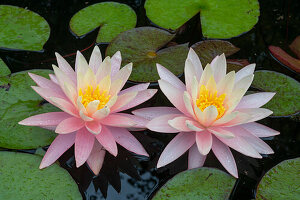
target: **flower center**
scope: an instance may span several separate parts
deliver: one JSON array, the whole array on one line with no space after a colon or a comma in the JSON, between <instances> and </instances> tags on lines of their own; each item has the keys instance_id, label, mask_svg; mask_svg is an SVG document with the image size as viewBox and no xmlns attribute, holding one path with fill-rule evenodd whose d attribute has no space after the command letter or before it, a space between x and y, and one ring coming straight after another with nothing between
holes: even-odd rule
<instances>
[{"instance_id":1,"label":"flower center","mask_svg":"<svg viewBox=\"0 0 300 200\"><path fill-rule=\"evenodd\" d=\"M224 102L226 95L225 93L221 95L217 96L217 91L211 92L207 89L205 85L201 85L199 96L200 97L196 100L196 104L198 108L202 111L204 111L205 108L212 105L216 107L218 111L218 114L217 119L221 118L223 115L225 111Z\"/></svg>"},{"instance_id":2,"label":"flower center","mask_svg":"<svg viewBox=\"0 0 300 200\"><path fill-rule=\"evenodd\" d=\"M111 96L112 95L108 95L108 93L105 89L101 94L98 85L96 89L95 88L94 90L92 86L88 86L83 92L81 88L79 91L79 96L83 97L81 103L86 107L91 102L95 100L99 100L100 102L98 106L98 110L103 108L109 100Z\"/></svg>"}]
</instances>

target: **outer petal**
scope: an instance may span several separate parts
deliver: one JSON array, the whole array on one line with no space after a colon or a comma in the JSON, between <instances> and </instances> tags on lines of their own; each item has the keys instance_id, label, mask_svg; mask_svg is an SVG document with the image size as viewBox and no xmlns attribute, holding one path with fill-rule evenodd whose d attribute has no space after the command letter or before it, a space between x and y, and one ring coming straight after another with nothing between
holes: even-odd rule
<instances>
[{"instance_id":1,"label":"outer petal","mask_svg":"<svg viewBox=\"0 0 300 200\"><path fill-rule=\"evenodd\" d=\"M272 114L273 112L267 109L261 108L251 108L247 109L240 109L237 111L250 115L251 117L251 119L247 122L252 122L260 120L265 118Z\"/></svg>"},{"instance_id":2,"label":"outer petal","mask_svg":"<svg viewBox=\"0 0 300 200\"><path fill-rule=\"evenodd\" d=\"M132 111L133 114L137 116L142 117L148 120L151 120L157 117L159 117L163 115L176 114L181 114L181 112L177 109L173 107L150 107L146 108L143 108Z\"/></svg>"},{"instance_id":3,"label":"outer petal","mask_svg":"<svg viewBox=\"0 0 300 200\"><path fill-rule=\"evenodd\" d=\"M181 116L179 117L175 117L174 119L168 120L168 124L173 128L179 130L177 131L187 132L191 132L192 130L187 127L186 122L188 120L192 120L192 119L185 116Z\"/></svg>"},{"instance_id":4,"label":"outer petal","mask_svg":"<svg viewBox=\"0 0 300 200\"><path fill-rule=\"evenodd\" d=\"M115 156L117 156L118 152L117 145L115 140L112 134L109 129L105 126L102 126L102 130L100 134L96 135L96 137L100 144L110 153Z\"/></svg>"},{"instance_id":5,"label":"outer petal","mask_svg":"<svg viewBox=\"0 0 300 200\"><path fill-rule=\"evenodd\" d=\"M211 127L207 129L209 130L208 131L217 136L228 139L233 138L236 136L231 132L227 130L220 127Z\"/></svg>"},{"instance_id":6,"label":"outer petal","mask_svg":"<svg viewBox=\"0 0 300 200\"><path fill-rule=\"evenodd\" d=\"M215 137L213 137L213 140L212 149L215 155L220 162L227 171L232 175L237 178L238 178L238 173L235 161L233 156L229 148L225 145L219 140Z\"/></svg>"},{"instance_id":7,"label":"outer petal","mask_svg":"<svg viewBox=\"0 0 300 200\"><path fill-rule=\"evenodd\" d=\"M144 83L142 84L134 85L134 86L127 88L121 91L120 91L118 95L121 95L129 92L133 92L137 91L137 92L145 90L149 87L150 83Z\"/></svg>"},{"instance_id":8,"label":"outer petal","mask_svg":"<svg viewBox=\"0 0 300 200\"><path fill-rule=\"evenodd\" d=\"M59 108L65 112L71 114L69 115L78 116L78 112L74 106L75 105L73 105L67 101L63 99L54 97L50 97L49 100L50 103Z\"/></svg>"},{"instance_id":9,"label":"outer petal","mask_svg":"<svg viewBox=\"0 0 300 200\"><path fill-rule=\"evenodd\" d=\"M23 125L32 126L55 126L59 124L62 121L66 119L71 117L72 116L64 112L48 112L50 113L45 113L29 117L19 122L19 124Z\"/></svg>"},{"instance_id":10,"label":"outer petal","mask_svg":"<svg viewBox=\"0 0 300 200\"><path fill-rule=\"evenodd\" d=\"M235 109L251 108L258 108L264 105L271 100L275 93L267 92L259 92L261 93L257 93L244 96L239 103Z\"/></svg>"},{"instance_id":11,"label":"outer petal","mask_svg":"<svg viewBox=\"0 0 300 200\"><path fill-rule=\"evenodd\" d=\"M175 160L187 151L195 142L195 134L192 132L182 132L178 134L177 134L166 147L162 153L158 161L157 168L164 166L170 163Z\"/></svg>"},{"instance_id":12,"label":"outer petal","mask_svg":"<svg viewBox=\"0 0 300 200\"><path fill-rule=\"evenodd\" d=\"M123 83L121 87L122 89L128 79L132 71L132 63L130 63L121 68L121 70L114 76L112 78L113 82L115 80L119 80L119 79L123 81Z\"/></svg>"},{"instance_id":13,"label":"outer petal","mask_svg":"<svg viewBox=\"0 0 300 200\"><path fill-rule=\"evenodd\" d=\"M39 167L41 169L49 166L52 164L66 151L74 144L75 140L76 132L64 135L58 135L49 147L46 153L43 158L41 163Z\"/></svg>"},{"instance_id":14,"label":"outer petal","mask_svg":"<svg viewBox=\"0 0 300 200\"><path fill-rule=\"evenodd\" d=\"M197 79L197 81L199 81L203 71L202 65L198 56L195 51L191 48L190 49L188 55L188 57L187 58L191 60L193 64L195 71L195 75Z\"/></svg>"},{"instance_id":15,"label":"outer petal","mask_svg":"<svg viewBox=\"0 0 300 200\"><path fill-rule=\"evenodd\" d=\"M155 118L148 122L150 123L147 124L147 128L153 131L165 133L176 133L180 131L172 127L168 124L168 121L173 119L177 117L185 117L184 115L176 114L168 114L170 115L165 115L158 117Z\"/></svg>"},{"instance_id":16,"label":"outer petal","mask_svg":"<svg viewBox=\"0 0 300 200\"><path fill-rule=\"evenodd\" d=\"M98 70L98 67L99 69L101 62L102 64L102 59L101 52L98 46L96 45L93 50L92 54L89 61L89 65L92 70L93 70L93 71L95 75Z\"/></svg>"},{"instance_id":17,"label":"outer petal","mask_svg":"<svg viewBox=\"0 0 300 200\"><path fill-rule=\"evenodd\" d=\"M108 125L106 126L121 127L132 127L137 124L133 120L127 116L121 115L123 114L119 114L115 113L117 114L111 114L105 118L101 120L101 124ZM104 146L103 143L102 145Z\"/></svg>"},{"instance_id":18,"label":"outer petal","mask_svg":"<svg viewBox=\"0 0 300 200\"><path fill-rule=\"evenodd\" d=\"M64 93L58 93L51 89L47 88L43 88L35 86L31 86L31 88L43 98L48 101L52 101L50 99L50 97L54 97L63 99L67 101L68 101L68 100Z\"/></svg>"},{"instance_id":19,"label":"outer petal","mask_svg":"<svg viewBox=\"0 0 300 200\"><path fill-rule=\"evenodd\" d=\"M85 128L81 128L83 129L78 130L76 135L75 142L75 154L76 166L77 168L84 164L88 158L92 150L94 143L94 139L95 137Z\"/></svg>"},{"instance_id":20,"label":"outer petal","mask_svg":"<svg viewBox=\"0 0 300 200\"><path fill-rule=\"evenodd\" d=\"M57 57L57 62L60 69L72 80L75 85L76 82L76 75L73 69L69 64L60 54L56 53L55 52L56 59Z\"/></svg>"},{"instance_id":21,"label":"outer petal","mask_svg":"<svg viewBox=\"0 0 300 200\"><path fill-rule=\"evenodd\" d=\"M268 137L277 135L281 134L279 132L268 127L261 124L254 122L249 123L240 125L241 127L245 129L252 134L258 137Z\"/></svg>"},{"instance_id":22,"label":"outer petal","mask_svg":"<svg viewBox=\"0 0 300 200\"><path fill-rule=\"evenodd\" d=\"M104 161L105 155L105 150L102 146L96 139L94 142L93 148L91 152L89 158L88 156L87 163L88 165L95 175L98 175L102 167Z\"/></svg>"},{"instance_id":23,"label":"outer petal","mask_svg":"<svg viewBox=\"0 0 300 200\"><path fill-rule=\"evenodd\" d=\"M123 128L109 127L108 128L115 139L117 143L118 143L125 148L130 151L140 155L149 156L148 154L138 140L127 130Z\"/></svg>"},{"instance_id":24,"label":"outer petal","mask_svg":"<svg viewBox=\"0 0 300 200\"><path fill-rule=\"evenodd\" d=\"M161 79L164 80L169 83L176 87L178 89L183 91L185 90L185 86L183 82L171 72L167 69L161 65L160 64L156 64L158 73Z\"/></svg>"},{"instance_id":25,"label":"outer petal","mask_svg":"<svg viewBox=\"0 0 300 200\"><path fill-rule=\"evenodd\" d=\"M120 51L118 51L112 56L111 61L111 75L112 77L115 76L120 69L121 63L121 55Z\"/></svg>"},{"instance_id":26,"label":"outer petal","mask_svg":"<svg viewBox=\"0 0 300 200\"><path fill-rule=\"evenodd\" d=\"M63 92L60 87L60 86L53 82L54 81L48 80L48 79L38 75L32 73L28 73L28 74L34 81L38 86L42 88L46 88L51 89L60 94L64 93Z\"/></svg>"},{"instance_id":27,"label":"outer petal","mask_svg":"<svg viewBox=\"0 0 300 200\"><path fill-rule=\"evenodd\" d=\"M206 155L202 155L199 151L197 145L198 144L194 144L189 150L188 161L188 169L190 169L202 167L205 161L206 157Z\"/></svg>"},{"instance_id":28,"label":"outer petal","mask_svg":"<svg viewBox=\"0 0 300 200\"><path fill-rule=\"evenodd\" d=\"M73 132L78 130L84 127L84 121L82 119L74 117L70 117L60 122L56 128L55 132L59 134L65 134Z\"/></svg>"},{"instance_id":29,"label":"outer petal","mask_svg":"<svg viewBox=\"0 0 300 200\"><path fill-rule=\"evenodd\" d=\"M133 99L137 96L138 92L129 92L124 94L123 94L119 96L118 96L117 100L114 105L110 108L111 112L114 112L114 110L118 110L122 109L123 106L125 106L132 101L133 101Z\"/></svg>"},{"instance_id":30,"label":"outer petal","mask_svg":"<svg viewBox=\"0 0 300 200\"><path fill-rule=\"evenodd\" d=\"M243 68L236 73L235 83L236 82L237 82L243 78L254 73L255 68L255 64L251 64L249 65L248 65Z\"/></svg>"},{"instance_id":31,"label":"outer petal","mask_svg":"<svg viewBox=\"0 0 300 200\"><path fill-rule=\"evenodd\" d=\"M133 120L135 125L133 127L129 127L132 128L145 129L147 124L149 121L146 119L142 117L137 116L125 113L119 113L117 114L128 118L129 118Z\"/></svg>"},{"instance_id":32,"label":"outer petal","mask_svg":"<svg viewBox=\"0 0 300 200\"><path fill-rule=\"evenodd\" d=\"M199 152L203 155L207 155L209 152L212 146L212 137L211 133L206 130L200 132L196 132L196 142Z\"/></svg>"}]
</instances>

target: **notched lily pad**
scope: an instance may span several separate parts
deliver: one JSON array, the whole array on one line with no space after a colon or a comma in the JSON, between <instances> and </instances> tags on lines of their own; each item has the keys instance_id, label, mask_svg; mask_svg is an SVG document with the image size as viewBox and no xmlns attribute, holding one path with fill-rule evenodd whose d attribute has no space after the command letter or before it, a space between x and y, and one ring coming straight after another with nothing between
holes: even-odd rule
<instances>
[{"instance_id":1,"label":"notched lily pad","mask_svg":"<svg viewBox=\"0 0 300 200\"><path fill-rule=\"evenodd\" d=\"M187 54L189 49L187 44L177 45L161 49L165 46L174 38L174 35L166 31L159 29L151 27L141 27L139 28L132 29L122 33L119 35L111 42L106 51L106 56L112 56L115 52L120 51L122 54L122 64L124 65L131 62L133 63L133 70L129 80L139 82L156 82L159 78L156 67L156 63L160 64L167 68L176 75L179 75L183 73L184 65Z\"/></svg>"},{"instance_id":2,"label":"notched lily pad","mask_svg":"<svg viewBox=\"0 0 300 200\"><path fill-rule=\"evenodd\" d=\"M7 76L11 74L11 71L10 70L1 58L0 59L0 77Z\"/></svg>"},{"instance_id":3,"label":"notched lily pad","mask_svg":"<svg viewBox=\"0 0 300 200\"><path fill-rule=\"evenodd\" d=\"M0 48L19 49L23 50L38 51L42 50L44 45L48 39L50 35L50 28L46 20L38 14L23 8L18 7L9 5L0 5Z\"/></svg>"},{"instance_id":4,"label":"notched lily pad","mask_svg":"<svg viewBox=\"0 0 300 200\"><path fill-rule=\"evenodd\" d=\"M82 36L90 32L94 29L100 26L100 30L97 39L96 43L105 42L109 42L120 33L135 27L137 19L136 15L133 9L126 5L114 2L105 2L101 3L97 3L82 9L78 12L71 18L70 25L71 30L78 36Z\"/></svg>"},{"instance_id":5,"label":"notched lily pad","mask_svg":"<svg viewBox=\"0 0 300 200\"><path fill-rule=\"evenodd\" d=\"M296 158L294 159L286 160L280 163L267 172L263 177L258 186L257 190L256 199L259 200L264 200L268 199L272 200L295 199L300 199L300 192L299 188L300 184L300 158Z\"/></svg>"},{"instance_id":6,"label":"notched lily pad","mask_svg":"<svg viewBox=\"0 0 300 200\"><path fill-rule=\"evenodd\" d=\"M0 105L1 103L0 112L0 147L12 149L30 149L49 145L55 137L56 134L54 132L37 127L23 126L19 125L18 122L30 116L42 113L58 111L58 109L50 104L45 102L30 86L35 85L35 84L28 75L28 71L45 77L53 71L49 70L31 70L12 74L10 77L0 77Z\"/></svg>"},{"instance_id":7,"label":"notched lily pad","mask_svg":"<svg viewBox=\"0 0 300 200\"><path fill-rule=\"evenodd\" d=\"M217 200L228 199L231 192L233 188L235 183L235 179L231 176L220 170L211 168L207 168L203 167L203 168L194 169L185 171L178 174L166 183L155 195L152 200L170 200L168 199L177 200L187 199L190 200Z\"/></svg>"},{"instance_id":8,"label":"notched lily pad","mask_svg":"<svg viewBox=\"0 0 300 200\"><path fill-rule=\"evenodd\" d=\"M0 151L0 199L37 199L50 200L54 199L59 200L81 200L82 197L75 182L67 171L55 164L45 169L41 170L38 168L42 158L41 156L23 153Z\"/></svg>"},{"instance_id":9,"label":"notched lily pad","mask_svg":"<svg viewBox=\"0 0 300 200\"><path fill-rule=\"evenodd\" d=\"M273 116L286 116L295 114L300 111L300 83L292 78L283 74L276 72L263 70L261 71L256 71L254 74L254 80L252 84L253 87L266 92L275 92L276 94L272 99L272 100L262 107L268 108L273 111Z\"/></svg>"},{"instance_id":10,"label":"notched lily pad","mask_svg":"<svg viewBox=\"0 0 300 200\"><path fill-rule=\"evenodd\" d=\"M147 17L154 23L166 29L177 29L198 13L200 12L200 17L203 36L210 38L230 38L241 34L248 31L257 23L260 12L259 11L259 4L257 0L229 0L225 1L215 0L184 0L186 1L178 0L146 0L145 6Z\"/></svg>"}]
</instances>

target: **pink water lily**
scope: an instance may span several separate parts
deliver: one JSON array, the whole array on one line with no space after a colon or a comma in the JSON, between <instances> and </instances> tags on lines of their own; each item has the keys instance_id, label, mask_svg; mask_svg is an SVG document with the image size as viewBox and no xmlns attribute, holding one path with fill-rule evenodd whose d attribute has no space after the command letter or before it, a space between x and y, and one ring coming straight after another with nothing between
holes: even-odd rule
<instances>
[{"instance_id":1,"label":"pink water lily","mask_svg":"<svg viewBox=\"0 0 300 200\"><path fill-rule=\"evenodd\" d=\"M54 75L50 75L50 80L34 74L29 73L30 77L35 81L38 86L31 86L35 91L46 100L63 111L61 112L53 112L36 115L23 120L19 124L30 126L37 126L49 129L53 129L58 135L50 146L41 163L39 168L45 168L53 163L67 150L75 143L75 154L76 166L79 167L86 162L94 173L98 174L102 166L106 150L116 157L118 152L117 143L130 151L140 155L148 156L147 152L133 135L127 129L144 129L147 121L146 119L129 114L121 113L118 112L129 109L148 100L156 93L156 89L147 89L150 83L140 84L120 91L123 87L130 75L132 70L132 65L131 63L120 69L121 61L121 56L120 52L115 53L111 58L107 57L102 61L101 53L97 45L93 51L88 64L81 52L77 51L75 66L75 72L65 59L58 54L56 55L59 68L53 65Z\"/></svg>"},{"instance_id":2,"label":"pink water lily","mask_svg":"<svg viewBox=\"0 0 300 200\"><path fill-rule=\"evenodd\" d=\"M170 163L179 157L188 150L188 168L194 168L203 166L207 154L212 150L217 158L228 172L234 176L238 177L235 161L229 147L245 155L256 158L262 158L261 154L269 154L273 153L272 149L258 137L267 137L279 134L278 132L255 122L272 114L272 111L260 107L267 103L274 95L274 93L266 92L257 93L244 96L251 84L254 76L255 65L251 64L245 67L236 73L232 71L226 74L226 59L224 54L218 56L209 64L203 70L199 59L196 53L191 48L185 63L185 68L184 72L186 85L169 71L161 65L157 64L157 69L161 79L158 82L162 91L175 107L163 107L143 108L132 112L137 116L150 120L147 126L150 130L163 133L178 133L166 147L160 156L157 167L161 167Z\"/></svg>"}]
</instances>

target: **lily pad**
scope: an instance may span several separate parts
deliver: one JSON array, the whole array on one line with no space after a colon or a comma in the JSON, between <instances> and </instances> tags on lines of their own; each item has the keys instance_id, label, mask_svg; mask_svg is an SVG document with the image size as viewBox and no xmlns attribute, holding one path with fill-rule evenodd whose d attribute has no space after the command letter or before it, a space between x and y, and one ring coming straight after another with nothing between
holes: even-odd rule
<instances>
[{"instance_id":1,"label":"lily pad","mask_svg":"<svg viewBox=\"0 0 300 200\"><path fill-rule=\"evenodd\" d=\"M111 56L116 52L119 51L122 53L122 64L124 65L131 62L133 63L133 70L129 79L129 80L139 82L156 82L159 78L156 67L156 63L160 64L167 68L176 75L179 75L183 73L185 60L189 49L187 44L177 45L161 49L165 46L173 39L175 35L163 30L151 27L141 27L139 28L135 28L122 33L119 35L111 42L106 51L106 55Z\"/></svg>"},{"instance_id":2,"label":"lily pad","mask_svg":"<svg viewBox=\"0 0 300 200\"><path fill-rule=\"evenodd\" d=\"M161 27L168 29L177 29L198 13L200 12L200 16L202 32L205 37L212 38L230 38L241 34L248 31L257 23L260 12L259 11L259 4L257 0L228 0L224 1L216 0L184 0L186 1L178 0L147 0L145 3L146 15L151 21Z\"/></svg>"},{"instance_id":3,"label":"lily pad","mask_svg":"<svg viewBox=\"0 0 300 200\"><path fill-rule=\"evenodd\" d=\"M228 199L231 192L235 184L235 179L231 176L222 171L217 169L209 168L201 167L203 168L194 169L185 171L178 174L166 183L155 195L152 200L170 200L168 199L177 200L187 199L192 200L222 200Z\"/></svg>"},{"instance_id":4,"label":"lily pad","mask_svg":"<svg viewBox=\"0 0 300 200\"><path fill-rule=\"evenodd\" d=\"M1 103L0 112L0 147L14 149L30 149L48 145L52 142L56 135L54 132L37 127L23 126L19 125L18 122L30 116L42 113L58 111L58 109L50 104L43 101L43 99L29 86L36 85L27 74L30 72L46 77L53 71L49 70L31 70L12 74L10 77L4 77L0 78L0 105Z\"/></svg>"},{"instance_id":5,"label":"lily pad","mask_svg":"<svg viewBox=\"0 0 300 200\"><path fill-rule=\"evenodd\" d=\"M19 49L23 50L38 51L42 50L44 45L48 39L50 35L50 28L47 22L44 18L33 12L26 9L14 6L8 5L0 5L0 48Z\"/></svg>"},{"instance_id":6,"label":"lily pad","mask_svg":"<svg viewBox=\"0 0 300 200\"><path fill-rule=\"evenodd\" d=\"M293 199L300 199L300 192L299 188L300 184L300 157L295 159L285 160L274 167L265 174L259 184L257 189L256 200L264 200L268 199L272 200Z\"/></svg>"},{"instance_id":7,"label":"lily pad","mask_svg":"<svg viewBox=\"0 0 300 200\"><path fill-rule=\"evenodd\" d=\"M0 59L0 77L7 76L11 74L11 71L10 70L1 58Z\"/></svg>"},{"instance_id":8,"label":"lily pad","mask_svg":"<svg viewBox=\"0 0 300 200\"><path fill-rule=\"evenodd\" d=\"M292 51L296 54L299 59L300 59L300 36L297 36L294 40L289 46Z\"/></svg>"},{"instance_id":9,"label":"lily pad","mask_svg":"<svg viewBox=\"0 0 300 200\"><path fill-rule=\"evenodd\" d=\"M94 4L83 9L78 12L71 18L70 25L71 30L78 36L82 36L90 32L96 28L100 26L100 30L97 39L97 43L105 42L109 42L120 33L135 27L137 19L136 15L133 9L125 4L122 4L114 2L104 2L100 3Z\"/></svg>"},{"instance_id":10,"label":"lily pad","mask_svg":"<svg viewBox=\"0 0 300 200\"><path fill-rule=\"evenodd\" d=\"M45 169L41 170L38 168L42 158L41 156L23 153L1 151L0 154L0 199L34 199L53 200L51 199L60 200L81 200L82 197L75 182L67 171L55 164Z\"/></svg>"},{"instance_id":11,"label":"lily pad","mask_svg":"<svg viewBox=\"0 0 300 200\"><path fill-rule=\"evenodd\" d=\"M276 94L271 101L267 103L264 107L269 109L273 111L273 116L286 116L295 114L300 111L300 83L292 78L283 74L277 72L271 71L263 70L261 71L256 71L254 74L254 80L252 84L253 87L266 92L275 92Z\"/></svg>"}]
</instances>

